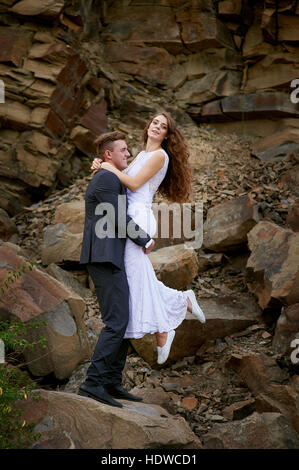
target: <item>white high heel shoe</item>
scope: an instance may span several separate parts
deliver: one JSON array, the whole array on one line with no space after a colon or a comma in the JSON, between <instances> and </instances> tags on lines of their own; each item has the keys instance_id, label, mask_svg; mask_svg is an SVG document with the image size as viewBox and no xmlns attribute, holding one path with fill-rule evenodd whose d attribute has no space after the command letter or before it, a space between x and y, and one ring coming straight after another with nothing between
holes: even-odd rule
<instances>
[{"instance_id":1,"label":"white high heel shoe","mask_svg":"<svg viewBox=\"0 0 299 470\"><path fill-rule=\"evenodd\" d=\"M163 364L168 358L171 347L175 334L175 330L170 330L167 335L167 339L165 345L161 347L157 346L158 357L157 362L159 364Z\"/></svg>"},{"instance_id":2,"label":"white high heel shoe","mask_svg":"<svg viewBox=\"0 0 299 470\"><path fill-rule=\"evenodd\" d=\"M205 323L206 321L203 311L202 311L197 302L194 292L192 290L188 290L184 292L186 296L190 300L192 308L192 313L201 323Z\"/></svg>"}]
</instances>

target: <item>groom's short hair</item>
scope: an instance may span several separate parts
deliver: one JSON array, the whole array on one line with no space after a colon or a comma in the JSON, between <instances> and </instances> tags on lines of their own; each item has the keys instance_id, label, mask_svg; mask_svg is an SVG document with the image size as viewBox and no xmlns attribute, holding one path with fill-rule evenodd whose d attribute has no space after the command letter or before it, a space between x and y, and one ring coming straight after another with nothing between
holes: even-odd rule
<instances>
[{"instance_id":1,"label":"groom's short hair","mask_svg":"<svg viewBox=\"0 0 299 470\"><path fill-rule=\"evenodd\" d=\"M117 131L112 131L114 132L109 132L101 135L95 139L94 143L96 147L96 152L98 157L103 159L105 151L108 150L113 151L115 141L122 140L126 141L126 136L123 132Z\"/></svg>"}]
</instances>

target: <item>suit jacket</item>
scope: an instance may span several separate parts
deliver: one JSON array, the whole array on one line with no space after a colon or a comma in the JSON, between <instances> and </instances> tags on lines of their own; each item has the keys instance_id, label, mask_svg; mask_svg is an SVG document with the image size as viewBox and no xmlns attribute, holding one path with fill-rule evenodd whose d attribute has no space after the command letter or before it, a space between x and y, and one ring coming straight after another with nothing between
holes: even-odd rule
<instances>
[{"instance_id":1,"label":"suit jacket","mask_svg":"<svg viewBox=\"0 0 299 470\"><path fill-rule=\"evenodd\" d=\"M127 204L125 188L117 176L113 173L107 170L99 170L92 179L87 188L85 198L85 220L81 254L80 260L80 264L85 264L95 262L110 262L120 269L124 269L124 252L126 237L128 237L138 245L144 247L151 237L136 224L127 213ZM139 235L132 235L132 227Z\"/></svg>"}]
</instances>

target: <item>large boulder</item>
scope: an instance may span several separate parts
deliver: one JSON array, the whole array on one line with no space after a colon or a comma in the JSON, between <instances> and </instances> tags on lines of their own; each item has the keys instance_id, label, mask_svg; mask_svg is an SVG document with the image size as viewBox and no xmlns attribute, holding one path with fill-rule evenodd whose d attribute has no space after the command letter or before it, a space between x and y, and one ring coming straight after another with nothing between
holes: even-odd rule
<instances>
[{"instance_id":1,"label":"large boulder","mask_svg":"<svg viewBox=\"0 0 299 470\"><path fill-rule=\"evenodd\" d=\"M185 248L184 244L181 244L168 247L162 248L149 254L149 257L157 276L157 278L169 287L176 289L183 289L195 278L198 273L198 265L195 250L191 248Z\"/></svg>"},{"instance_id":2,"label":"large boulder","mask_svg":"<svg viewBox=\"0 0 299 470\"><path fill-rule=\"evenodd\" d=\"M261 152L263 152L269 148L278 146L283 144L290 143L299 143L299 129L293 128L284 129L271 135L259 140L253 144L252 153L257 156Z\"/></svg>"},{"instance_id":3,"label":"large boulder","mask_svg":"<svg viewBox=\"0 0 299 470\"><path fill-rule=\"evenodd\" d=\"M203 343L207 341L225 337L241 330L257 322L260 316L261 312L255 301L249 297L241 300L231 297L218 297L214 298L206 298L198 299L198 302L204 313L206 318L206 323L202 324L191 314L187 311L185 319L176 330L176 334L169 355L168 364L190 356L194 355ZM153 367L158 367L155 335L146 334L142 339L130 339L131 344L140 356Z\"/></svg>"},{"instance_id":4,"label":"large boulder","mask_svg":"<svg viewBox=\"0 0 299 470\"><path fill-rule=\"evenodd\" d=\"M41 255L43 264L47 265L51 263L62 263L67 261L78 262L80 258L85 215L85 205L84 200L77 200L69 203L64 203L58 206L53 220L53 224L47 227L44 234L44 238Z\"/></svg>"},{"instance_id":5,"label":"large boulder","mask_svg":"<svg viewBox=\"0 0 299 470\"><path fill-rule=\"evenodd\" d=\"M56 377L60 379L68 378L76 367L83 361L90 358L91 353L86 329L83 318L85 311L85 304L82 298L46 273L35 267L32 270L28 269L29 264L17 248L8 243L1 243L0 248L0 279L6 281L9 277L13 278L12 272L25 265L25 272L12 284L8 283L8 287L0 297L0 318L27 323L33 320L40 322L38 328L30 329L24 334L29 341L37 340L42 337L46 340L45 350L40 344L33 349L25 350L24 355L30 371L34 376L44 376L53 372Z\"/></svg>"},{"instance_id":6,"label":"large boulder","mask_svg":"<svg viewBox=\"0 0 299 470\"><path fill-rule=\"evenodd\" d=\"M297 78L298 74L297 69L297 52L280 51L278 48L270 51L268 47L268 52L263 59L254 64L249 67L245 90L248 93L253 93L259 91L266 91L270 89L280 89L289 86L292 80Z\"/></svg>"},{"instance_id":7,"label":"large boulder","mask_svg":"<svg viewBox=\"0 0 299 470\"><path fill-rule=\"evenodd\" d=\"M269 221L260 221L248 234L248 243L251 254L247 261L245 273L245 280L250 291L256 295L261 308L265 308L272 305L282 303L289 305L299 302L299 287L298 283L299 269L299 234L287 229L280 227Z\"/></svg>"},{"instance_id":8,"label":"large boulder","mask_svg":"<svg viewBox=\"0 0 299 470\"><path fill-rule=\"evenodd\" d=\"M23 413L22 417L26 422L35 424L34 430L40 433L40 437L32 447L36 449L148 449L161 448L200 449L201 445L198 439L193 433L184 419L180 417L173 417L164 409L157 405L151 405L122 401L123 408L112 407L98 402L92 399L70 393L41 390L35 392L42 397L37 403L32 401L22 402Z\"/></svg>"},{"instance_id":9,"label":"large boulder","mask_svg":"<svg viewBox=\"0 0 299 470\"><path fill-rule=\"evenodd\" d=\"M292 205L289 210L286 220L287 223L291 229L295 232L299 232L299 199L297 199Z\"/></svg>"},{"instance_id":10,"label":"large boulder","mask_svg":"<svg viewBox=\"0 0 299 470\"><path fill-rule=\"evenodd\" d=\"M289 383L289 376L285 369L281 369L274 358L264 355L243 352L236 357L228 362L228 366L233 368L239 375L243 384L249 388L255 396L255 410L261 413L268 412L276 412L280 413L287 419L297 432L299 432L299 409L298 392L294 383Z\"/></svg>"},{"instance_id":11,"label":"large boulder","mask_svg":"<svg viewBox=\"0 0 299 470\"><path fill-rule=\"evenodd\" d=\"M260 219L257 206L252 201L248 195L245 195L224 203L218 204L208 210L207 217L203 227L203 248L218 252L238 249L247 244L247 234Z\"/></svg>"},{"instance_id":12,"label":"large boulder","mask_svg":"<svg viewBox=\"0 0 299 470\"><path fill-rule=\"evenodd\" d=\"M197 118L203 121L222 121L241 120L268 118L293 117L298 117L299 112L295 104L293 104L286 93L280 92L267 92L263 93L258 93L238 94L226 97L220 100L215 100L204 105L200 114Z\"/></svg>"},{"instance_id":13,"label":"large boulder","mask_svg":"<svg viewBox=\"0 0 299 470\"><path fill-rule=\"evenodd\" d=\"M297 15L290 15L278 14L278 40L282 42L290 42L292 45L299 42L298 36L299 22L298 12Z\"/></svg>"},{"instance_id":14,"label":"large boulder","mask_svg":"<svg viewBox=\"0 0 299 470\"><path fill-rule=\"evenodd\" d=\"M276 325L275 332L272 344L273 350L277 353L285 356L287 360L291 360L292 354L295 348L291 346L293 341L297 342L296 347L299 343L299 303L286 307L283 307L282 312L277 321Z\"/></svg>"},{"instance_id":15,"label":"large boulder","mask_svg":"<svg viewBox=\"0 0 299 470\"><path fill-rule=\"evenodd\" d=\"M275 412L271 412L259 413L255 412L242 420L233 421L228 423L223 423L215 424L209 432L204 437L204 449L298 449L299 443L299 436L292 426L289 420L279 413Z\"/></svg>"},{"instance_id":16,"label":"large boulder","mask_svg":"<svg viewBox=\"0 0 299 470\"><path fill-rule=\"evenodd\" d=\"M0 210L0 239L4 241L9 241L13 236L17 236L18 231L16 226L12 219L10 218L5 210L1 209Z\"/></svg>"},{"instance_id":17,"label":"large boulder","mask_svg":"<svg viewBox=\"0 0 299 470\"><path fill-rule=\"evenodd\" d=\"M63 7L65 2L62 0L21 0L12 7L10 9L11 12L26 16L38 16L50 18L57 17L60 13Z\"/></svg>"},{"instance_id":18,"label":"large boulder","mask_svg":"<svg viewBox=\"0 0 299 470\"><path fill-rule=\"evenodd\" d=\"M63 269L54 263L51 263L46 269L48 274L56 279L63 284L67 289L75 292L76 294L84 299L90 295L91 291L80 282L73 274L74 271L70 272ZM83 273L85 274L86 272L84 269Z\"/></svg>"}]
</instances>

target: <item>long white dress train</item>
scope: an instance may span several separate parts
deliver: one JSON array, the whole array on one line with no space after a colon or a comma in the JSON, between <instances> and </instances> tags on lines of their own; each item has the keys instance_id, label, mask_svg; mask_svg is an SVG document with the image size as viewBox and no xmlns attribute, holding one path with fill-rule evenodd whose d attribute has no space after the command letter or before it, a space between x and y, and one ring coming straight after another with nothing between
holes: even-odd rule
<instances>
[{"instance_id":1,"label":"long white dress train","mask_svg":"<svg viewBox=\"0 0 299 470\"><path fill-rule=\"evenodd\" d=\"M168 287L158 280L149 258L143 251L141 247L137 245L127 237L125 249L124 259L130 294L129 300L130 304L130 314L129 321L124 338L142 338L146 333L167 332L178 327L185 318L187 309L187 299L183 292ZM167 170L169 158L164 149L165 159L164 166L148 181L136 191L132 192L127 188L128 213L136 223L152 237L156 234L157 224L152 209L153 196L164 178ZM125 173L135 177L154 152L141 151Z\"/></svg>"}]
</instances>

